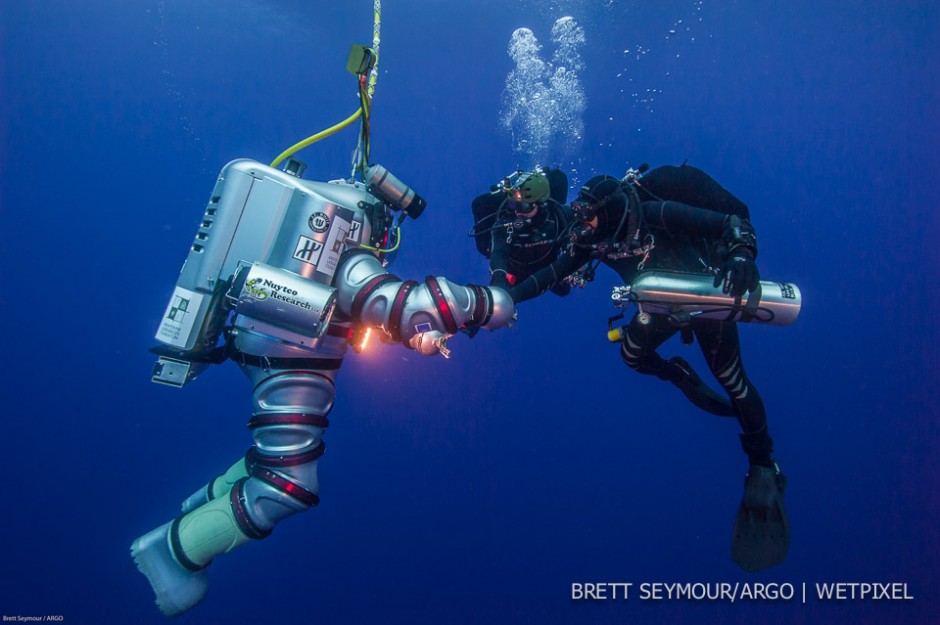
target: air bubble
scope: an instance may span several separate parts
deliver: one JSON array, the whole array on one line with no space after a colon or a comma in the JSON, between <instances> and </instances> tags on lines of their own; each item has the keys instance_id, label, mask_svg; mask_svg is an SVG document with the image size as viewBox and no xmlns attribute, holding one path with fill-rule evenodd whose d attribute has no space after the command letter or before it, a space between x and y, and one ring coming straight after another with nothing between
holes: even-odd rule
<instances>
[{"instance_id":1,"label":"air bubble","mask_svg":"<svg viewBox=\"0 0 940 625\"><path fill-rule=\"evenodd\" d=\"M572 17L562 17L555 22L550 35L556 48L550 63L540 57L541 45L529 28L519 28L511 36L507 52L517 66L507 75L500 118L502 126L512 134L514 151L529 154L534 164L562 158L576 147L583 134L583 113L586 107L586 98L578 73L584 67L579 53L586 40L583 30Z\"/></svg>"}]
</instances>

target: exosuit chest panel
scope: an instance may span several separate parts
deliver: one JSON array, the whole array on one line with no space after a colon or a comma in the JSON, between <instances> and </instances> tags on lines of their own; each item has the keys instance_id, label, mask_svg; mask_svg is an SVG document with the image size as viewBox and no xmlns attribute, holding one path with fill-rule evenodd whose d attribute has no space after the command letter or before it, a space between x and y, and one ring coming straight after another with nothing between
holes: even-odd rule
<instances>
[{"instance_id":1,"label":"exosuit chest panel","mask_svg":"<svg viewBox=\"0 0 940 625\"><path fill-rule=\"evenodd\" d=\"M348 247L355 247L371 236L371 228L360 205L377 201L362 185L312 182L298 178L248 159L239 159L225 166L219 176L156 337L160 341L182 351L196 351L214 346L221 330L220 315L224 321L224 294L239 267L259 261L325 285L331 285L342 252ZM258 288L266 288L273 294L280 285L272 279L271 284L257 283Z\"/></svg>"},{"instance_id":2,"label":"exosuit chest panel","mask_svg":"<svg viewBox=\"0 0 940 625\"><path fill-rule=\"evenodd\" d=\"M361 188L353 185L320 183L300 179L253 161L241 159L231 162L222 170L180 278L196 288L204 288L214 281L231 276L240 262L261 261L327 284L331 281L339 255L347 242L357 246L368 227L358 206L360 201L373 199Z\"/></svg>"}]
</instances>

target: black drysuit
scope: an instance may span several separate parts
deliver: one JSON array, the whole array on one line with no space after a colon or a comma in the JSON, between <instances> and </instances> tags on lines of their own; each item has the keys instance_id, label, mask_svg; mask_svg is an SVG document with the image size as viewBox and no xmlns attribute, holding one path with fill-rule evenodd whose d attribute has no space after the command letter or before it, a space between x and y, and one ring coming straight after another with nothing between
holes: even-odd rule
<instances>
[{"instance_id":1,"label":"black drysuit","mask_svg":"<svg viewBox=\"0 0 940 625\"><path fill-rule=\"evenodd\" d=\"M628 285L642 269L661 269L699 273L721 265L717 250L728 213L748 218L748 207L700 170L686 165L679 167L662 167L652 170L635 185L636 194L629 193L599 210L597 227L588 243L601 246L575 245L550 265L534 273L509 291L516 303L535 297L595 258L614 269ZM746 375L741 356L736 322L693 318L690 328L698 342L709 368L728 396L727 401L703 385L689 365L679 358L666 361L656 352L657 348L680 330L665 315L637 316L632 319L621 345L621 353L626 365L641 373L652 374L675 383L696 405L716 414L734 414L742 429L742 444L752 463L772 467L772 443L768 434L765 408L757 391ZM617 242L622 244L620 249L611 251Z\"/></svg>"}]
</instances>

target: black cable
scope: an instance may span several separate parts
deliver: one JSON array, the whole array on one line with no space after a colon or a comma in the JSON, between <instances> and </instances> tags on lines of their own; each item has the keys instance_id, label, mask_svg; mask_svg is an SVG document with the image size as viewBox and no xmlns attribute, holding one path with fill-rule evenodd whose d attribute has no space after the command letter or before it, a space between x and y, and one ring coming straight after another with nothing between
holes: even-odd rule
<instances>
[{"instance_id":1,"label":"black cable","mask_svg":"<svg viewBox=\"0 0 940 625\"><path fill-rule=\"evenodd\" d=\"M701 313L692 317L693 320L704 312L710 313L721 312L725 312L732 313L736 312L743 313L746 311L746 304L744 305L710 306L707 311L676 311L679 312L684 312L691 315L694 312ZM691 301L685 302L667 302L655 300L633 300L638 305L646 304L669 308L684 306L701 306L698 302ZM775 312L771 309L759 305L754 311L753 317L763 323L771 323L775 318ZM757 312L765 312L767 316L764 320L758 317ZM659 313L650 313L653 314L661 314Z\"/></svg>"}]
</instances>

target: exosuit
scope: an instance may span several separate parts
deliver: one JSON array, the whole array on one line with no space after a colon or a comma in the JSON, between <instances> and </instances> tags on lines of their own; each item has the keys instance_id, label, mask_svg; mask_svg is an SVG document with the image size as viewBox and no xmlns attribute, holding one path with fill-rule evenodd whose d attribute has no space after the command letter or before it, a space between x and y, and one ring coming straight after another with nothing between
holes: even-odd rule
<instances>
[{"instance_id":1,"label":"exosuit","mask_svg":"<svg viewBox=\"0 0 940 625\"><path fill-rule=\"evenodd\" d=\"M611 331L611 339L620 342L621 356L630 369L672 382L697 406L716 415L736 417L742 430L741 443L752 467L746 479L746 493L736 525L731 557L745 570L758 570L783 561L790 535L783 505L784 478L773 458L764 404L744 369L737 328L738 320L780 324L792 323L799 310L799 293L795 285L760 281L756 265L757 241L746 206L703 172L690 166L657 168L644 176L642 171L630 170L623 180L600 175L587 182L570 206L577 224L573 227L567 253L509 290L516 304L542 293L567 276L580 276L581 283L592 278L595 266L602 262L616 271L627 285L614 290L614 299L638 304L638 311L626 327ZM678 332L687 344L697 339L708 366L727 396L722 396L708 387L685 360L678 357L665 360L656 349Z\"/></svg>"},{"instance_id":2,"label":"exosuit","mask_svg":"<svg viewBox=\"0 0 940 625\"><path fill-rule=\"evenodd\" d=\"M183 387L208 365L230 358L247 374L252 386L252 413L248 424L255 442L246 455L183 502L181 515L135 540L130 551L138 567L151 583L161 610L168 615L180 614L197 604L207 591L207 567L215 557L248 541L266 538L281 520L319 504L317 465L325 449L323 438L335 397L334 381L348 346L363 327L379 328L386 341L399 342L425 355L447 353L446 338L463 329L503 328L513 317L513 305L506 291L490 287L458 285L431 275L422 282L401 279L385 271L382 248L398 241L392 213L418 217L425 201L378 164L366 171L365 182L314 183L250 160L235 160L222 170L156 336L161 343L153 381Z\"/></svg>"}]
</instances>

